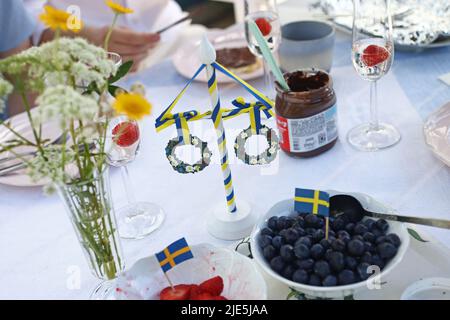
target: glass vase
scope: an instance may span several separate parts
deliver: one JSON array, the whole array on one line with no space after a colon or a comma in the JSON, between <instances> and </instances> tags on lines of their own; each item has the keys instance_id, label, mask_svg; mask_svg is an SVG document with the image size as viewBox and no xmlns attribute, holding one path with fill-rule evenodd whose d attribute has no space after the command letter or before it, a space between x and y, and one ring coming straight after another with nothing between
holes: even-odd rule
<instances>
[{"instance_id":1,"label":"glass vase","mask_svg":"<svg viewBox=\"0 0 450 320\"><path fill-rule=\"evenodd\" d=\"M109 169L107 168L101 171L95 171L90 175L91 179L81 180L68 184L58 186L59 194L64 203L78 239L91 271L94 276L102 280L111 280L117 277L124 269L124 261L112 203L109 176Z\"/></svg>"}]
</instances>

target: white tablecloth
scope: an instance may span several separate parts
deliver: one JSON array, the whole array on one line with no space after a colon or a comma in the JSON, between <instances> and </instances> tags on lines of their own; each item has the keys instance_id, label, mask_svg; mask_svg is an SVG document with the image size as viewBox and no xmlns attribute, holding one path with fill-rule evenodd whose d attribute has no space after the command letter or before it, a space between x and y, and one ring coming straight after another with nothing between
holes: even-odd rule
<instances>
[{"instance_id":1,"label":"white tablecloth","mask_svg":"<svg viewBox=\"0 0 450 320\"><path fill-rule=\"evenodd\" d=\"M437 75L445 68L450 69L449 52L446 48L423 54L409 53L398 54L393 70L379 82L380 118L393 123L401 131L402 141L393 148L375 153L363 153L353 150L344 139L348 129L368 119L368 83L359 78L350 63L349 38L341 35L336 45L334 66L331 73L333 77L338 100L340 139L337 145L327 153L311 159L293 159L280 152L277 162L269 168L247 166L237 161L231 148L237 133L250 124L246 116L227 121L226 126L236 198L247 200L258 214L262 214L277 201L292 197L295 187L330 189L367 193L405 214L450 219L450 201L449 192L450 170L435 158L426 147L422 135L423 117L439 106L442 99L449 99L448 88L437 80ZM57 196L44 197L40 189L0 186L0 298L86 299L98 282L90 273L79 245L61 202ZM138 158L129 168L135 187L136 198L156 202L165 209L167 218L161 229L143 240L122 242L127 266L131 266L138 259L149 255L184 235L191 244L205 242L229 246L230 242L217 240L208 234L205 227L205 217L216 203L224 200L222 177L217 160L202 172L194 175L182 175L175 173L165 158L164 149L169 139L176 135L173 128L156 135L153 116L142 123L143 137L141 152ZM187 81L176 73L169 60L128 79L128 84L139 79L148 86L148 97L155 104L154 116L158 115ZM205 85L196 82L180 104L178 110L207 109L209 101ZM212 123L208 121L200 121L190 125L192 132L208 142L214 154L218 155ZM126 202L119 171L113 169L111 173L115 204L118 208ZM222 85L220 89L224 105L238 95L247 96L235 85ZM425 229L450 247L450 233L443 230ZM252 83L258 88L263 84L260 79ZM274 121L268 121L269 126L275 127Z\"/></svg>"}]
</instances>

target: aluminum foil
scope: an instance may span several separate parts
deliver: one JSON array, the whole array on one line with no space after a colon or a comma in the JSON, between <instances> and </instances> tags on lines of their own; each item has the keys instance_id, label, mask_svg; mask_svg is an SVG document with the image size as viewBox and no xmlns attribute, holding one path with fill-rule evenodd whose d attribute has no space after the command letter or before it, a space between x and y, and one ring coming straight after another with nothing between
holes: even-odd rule
<instances>
[{"instance_id":1,"label":"aluminum foil","mask_svg":"<svg viewBox=\"0 0 450 320\"><path fill-rule=\"evenodd\" d=\"M439 42L446 42L450 45L450 0L393 0L391 4L393 20L393 35L395 43L405 46L411 46L424 47ZM353 11L353 4L352 0L319 0L313 6L319 9L338 25L350 30L352 29ZM379 34L380 25L367 25L366 30L367 32L375 35ZM376 1L366 1L363 5L371 5L370 11L375 15L379 9L376 5Z\"/></svg>"}]
</instances>

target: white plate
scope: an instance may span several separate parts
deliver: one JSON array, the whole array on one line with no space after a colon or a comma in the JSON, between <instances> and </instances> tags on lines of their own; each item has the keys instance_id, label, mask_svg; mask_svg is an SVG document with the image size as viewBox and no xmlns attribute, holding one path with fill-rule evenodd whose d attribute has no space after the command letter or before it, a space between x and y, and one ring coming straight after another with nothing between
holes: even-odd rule
<instances>
[{"instance_id":1,"label":"white plate","mask_svg":"<svg viewBox=\"0 0 450 320\"><path fill-rule=\"evenodd\" d=\"M265 300L267 296L267 289L264 279L251 260L230 249L214 247L208 244L190 246L194 257L176 266L166 273L174 284L198 284L215 276L221 276L224 281L224 288L222 295L230 300ZM110 299L135 300L139 299L150 300L159 300L159 292L169 285L155 256L151 255L136 262L131 268L116 279Z\"/></svg>"},{"instance_id":2,"label":"white plate","mask_svg":"<svg viewBox=\"0 0 450 320\"><path fill-rule=\"evenodd\" d=\"M309 297L332 299L339 299L354 295L356 292L367 291L369 286L367 281L364 281L344 286L328 287L321 287L305 285L288 280L272 270L263 256L262 251L257 243L257 238L262 228L266 227L268 219L272 216L282 216L289 215L294 212L294 199L288 199L276 203L261 219L255 227L252 233L250 240L254 259L267 274L276 281L280 282L303 293ZM396 255L385 267L378 276L384 278L399 265L409 246L409 236L403 224L398 222L389 221L389 231L398 235L401 240L401 244ZM385 205L364 194L358 193L345 193L353 196L359 200L365 209L376 212L385 213L393 212L393 210ZM328 190L329 195L344 194L338 191Z\"/></svg>"},{"instance_id":3,"label":"white plate","mask_svg":"<svg viewBox=\"0 0 450 320\"><path fill-rule=\"evenodd\" d=\"M5 176L0 176L0 184L22 187L33 187L45 185L48 181L42 180L43 181L34 182L25 174L25 170L21 170L13 174ZM27 139L33 142L35 141L31 127L26 113L21 113L7 120L7 122L10 122L12 128ZM50 122L42 125L43 138L52 141L56 140L61 134L61 130L59 129L59 125L55 122ZM1 124L0 127L0 144L15 138L14 134ZM16 152L20 153L35 150L28 147L15 148ZM0 155L0 159L13 156L11 153L7 152ZM32 114L37 111L32 110Z\"/></svg>"},{"instance_id":4,"label":"white plate","mask_svg":"<svg viewBox=\"0 0 450 320\"><path fill-rule=\"evenodd\" d=\"M174 56L172 60L175 68L180 74L188 79L192 77L201 65L199 58L199 52L200 38L194 37L190 41L186 41L180 48ZM206 34L217 50L226 47L232 48L237 47L246 47L247 45L243 31L210 31ZM258 59L259 66L260 67L249 73L236 73L236 75L246 81L262 77L264 74L262 62ZM217 72L217 79L219 83L231 83L235 81L227 77L220 72ZM195 79L198 81L207 82L207 77L205 72L203 72Z\"/></svg>"},{"instance_id":5,"label":"white plate","mask_svg":"<svg viewBox=\"0 0 450 320\"><path fill-rule=\"evenodd\" d=\"M402 295L401 299L404 300L450 300L450 278L425 278L427 279L422 279L412 284L406 289Z\"/></svg>"},{"instance_id":6,"label":"white plate","mask_svg":"<svg viewBox=\"0 0 450 320\"><path fill-rule=\"evenodd\" d=\"M435 155L448 166L450 166L450 103L446 103L443 107L431 114L425 122L423 129L425 140L427 144Z\"/></svg>"}]
</instances>

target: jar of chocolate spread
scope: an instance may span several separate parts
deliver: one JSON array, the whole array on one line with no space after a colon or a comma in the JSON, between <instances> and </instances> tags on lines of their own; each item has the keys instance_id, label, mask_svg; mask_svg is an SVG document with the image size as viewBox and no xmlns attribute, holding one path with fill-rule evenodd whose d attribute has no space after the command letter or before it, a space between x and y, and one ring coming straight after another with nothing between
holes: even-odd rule
<instances>
[{"instance_id":1,"label":"jar of chocolate spread","mask_svg":"<svg viewBox=\"0 0 450 320\"><path fill-rule=\"evenodd\" d=\"M324 71L311 69L307 69L284 74L284 76L291 90L286 92L277 82L276 87L277 94L275 105L277 124L280 135L280 145L281 149L290 155L300 157L310 157L318 155L332 148L338 139L336 97L333 88L331 77Z\"/></svg>"}]
</instances>

